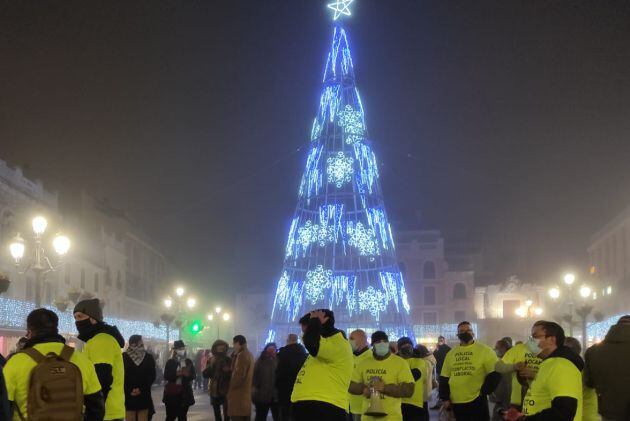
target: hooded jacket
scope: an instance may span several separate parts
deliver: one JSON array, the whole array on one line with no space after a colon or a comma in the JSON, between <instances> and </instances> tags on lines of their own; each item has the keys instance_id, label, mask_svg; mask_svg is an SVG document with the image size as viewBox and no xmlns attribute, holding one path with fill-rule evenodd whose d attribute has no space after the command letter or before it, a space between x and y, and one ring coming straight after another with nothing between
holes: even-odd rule
<instances>
[{"instance_id":1,"label":"hooded jacket","mask_svg":"<svg viewBox=\"0 0 630 421\"><path fill-rule=\"evenodd\" d=\"M227 355L227 351L229 348L228 342L218 339L213 344L211 349L212 357L208 359L205 369L203 371L203 377L209 379L210 379L209 389L208 391L211 398L223 398L227 396L231 375L230 366L231 368L231 360ZM222 345L226 351L223 353L218 353L217 348Z\"/></svg>"},{"instance_id":2,"label":"hooded jacket","mask_svg":"<svg viewBox=\"0 0 630 421\"><path fill-rule=\"evenodd\" d=\"M104 420L121 419L125 417L124 376L124 366L122 352L125 342L117 327L102 323L96 323L89 331L80 333L77 337L86 343L83 352L94 365L105 399L106 412Z\"/></svg>"},{"instance_id":3,"label":"hooded jacket","mask_svg":"<svg viewBox=\"0 0 630 421\"><path fill-rule=\"evenodd\" d=\"M628 385L630 385L630 365L626 362L630 352L630 324L617 324L612 326L602 342L591 347L585 352L585 362L584 379L587 386L594 388L599 396L599 412L604 418L612 420L630 420L630 393L628 393Z\"/></svg>"}]
</instances>

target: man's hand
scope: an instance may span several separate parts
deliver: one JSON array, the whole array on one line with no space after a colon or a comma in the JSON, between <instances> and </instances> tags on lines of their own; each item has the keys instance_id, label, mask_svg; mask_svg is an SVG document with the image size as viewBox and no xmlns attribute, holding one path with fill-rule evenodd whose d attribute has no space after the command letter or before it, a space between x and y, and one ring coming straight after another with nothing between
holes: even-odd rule
<instances>
[{"instance_id":1,"label":"man's hand","mask_svg":"<svg viewBox=\"0 0 630 421\"><path fill-rule=\"evenodd\" d=\"M316 310L310 312L310 317L319 319L322 325L326 323L329 319L329 318L325 313L323 310Z\"/></svg>"},{"instance_id":2,"label":"man's hand","mask_svg":"<svg viewBox=\"0 0 630 421\"><path fill-rule=\"evenodd\" d=\"M133 388L131 392L131 396L139 396L141 393L140 389L138 388Z\"/></svg>"},{"instance_id":3,"label":"man's hand","mask_svg":"<svg viewBox=\"0 0 630 421\"><path fill-rule=\"evenodd\" d=\"M385 385L381 378L374 378L371 382L371 386L375 391L379 392L383 392L385 387Z\"/></svg>"},{"instance_id":4,"label":"man's hand","mask_svg":"<svg viewBox=\"0 0 630 421\"><path fill-rule=\"evenodd\" d=\"M442 409L447 411L452 409L451 401L450 400L446 400L442 402Z\"/></svg>"},{"instance_id":5,"label":"man's hand","mask_svg":"<svg viewBox=\"0 0 630 421\"><path fill-rule=\"evenodd\" d=\"M371 391L369 387L365 386L363 390L363 396L370 398L371 396Z\"/></svg>"},{"instance_id":6,"label":"man's hand","mask_svg":"<svg viewBox=\"0 0 630 421\"><path fill-rule=\"evenodd\" d=\"M530 380L534 379L536 375L536 371L529 367L525 366L518 370L518 372L519 376L526 379Z\"/></svg>"},{"instance_id":7,"label":"man's hand","mask_svg":"<svg viewBox=\"0 0 630 421\"><path fill-rule=\"evenodd\" d=\"M503 416L504 420L509 421L517 421L523 417L523 414L520 412L515 408L509 408L508 410L504 412Z\"/></svg>"},{"instance_id":8,"label":"man's hand","mask_svg":"<svg viewBox=\"0 0 630 421\"><path fill-rule=\"evenodd\" d=\"M526 363L524 362L518 362L514 364L514 370L518 371L526 367Z\"/></svg>"}]
</instances>

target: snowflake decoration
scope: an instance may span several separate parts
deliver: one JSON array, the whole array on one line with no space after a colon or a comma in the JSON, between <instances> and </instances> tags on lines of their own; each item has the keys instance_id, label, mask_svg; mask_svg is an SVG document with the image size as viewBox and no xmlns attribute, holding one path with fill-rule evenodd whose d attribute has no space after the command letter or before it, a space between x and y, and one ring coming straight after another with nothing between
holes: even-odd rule
<instances>
[{"instance_id":1,"label":"snowflake decoration","mask_svg":"<svg viewBox=\"0 0 630 421\"><path fill-rule=\"evenodd\" d=\"M324 270L322 265L318 265L314 270L308 271L306 275L305 292L305 298L313 304L324 299L324 290L330 288L332 285L331 279L332 275L332 270Z\"/></svg>"},{"instance_id":2,"label":"snowflake decoration","mask_svg":"<svg viewBox=\"0 0 630 421\"><path fill-rule=\"evenodd\" d=\"M325 246L327 242L334 242L334 230L332 226L329 226L328 221L324 221L320 224L322 225L314 224L309 220L302 227L298 228L296 241L302 248L305 252L311 243L318 243L321 248Z\"/></svg>"},{"instance_id":3,"label":"snowflake decoration","mask_svg":"<svg viewBox=\"0 0 630 421\"><path fill-rule=\"evenodd\" d=\"M326 242L334 242L334 231L332 226L329 226L328 221L323 221L319 227L316 224L315 227L319 229L317 229L317 241L321 247L325 246Z\"/></svg>"},{"instance_id":4,"label":"snowflake decoration","mask_svg":"<svg viewBox=\"0 0 630 421\"><path fill-rule=\"evenodd\" d=\"M379 254L379 250L377 244L375 234L373 229L369 228L366 229L361 222L357 222L355 227L352 223L349 223L347 231L349 235L349 239L348 244L357 248L361 256L373 256Z\"/></svg>"},{"instance_id":5,"label":"snowflake decoration","mask_svg":"<svg viewBox=\"0 0 630 421\"><path fill-rule=\"evenodd\" d=\"M379 321L380 312L386 311L387 304L385 294L380 290L378 290L371 286L370 286L364 291L359 291L359 295L358 299L359 307L360 311L370 311L368 312Z\"/></svg>"},{"instance_id":6,"label":"snowflake decoration","mask_svg":"<svg viewBox=\"0 0 630 421\"><path fill-rule=\"evenodd\" d=\"M345 142L350 145L355 143L363 138L364 134L364 128L361 111L355 111L351 105L346 105L345 109L339 113L338 125L343 128L345 136Z\"/></svg>"},{"instance_id":7,"label":"snowflake decoration","mask_svg":"<svg viewBox=\"0 0 630 421\"><path fill-rule=\"evenodd\" d=\"M337 188L341 188L344 183L349 183L352 179L352 175L354 171L353 166L354 159L350 157L346 157L344 153L340 151L333 157L329 157L327 160L327 171L328 181L335 184Z\"/></svg>"}]
</instances>

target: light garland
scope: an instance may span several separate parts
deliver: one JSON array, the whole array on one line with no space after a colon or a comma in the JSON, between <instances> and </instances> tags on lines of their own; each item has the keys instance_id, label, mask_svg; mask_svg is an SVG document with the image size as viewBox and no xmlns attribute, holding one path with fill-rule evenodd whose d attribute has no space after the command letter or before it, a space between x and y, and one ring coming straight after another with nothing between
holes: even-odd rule
<instances>
[{"instance_id":1,"label":"light garland","mask_svg":"<svg viewBox=\"0 0 630 421\"><path fill-rule=\"evenodd\" d=\"M391 247L392 251L394 248L394 244L390 226L383 210L379 208L367 208L366 212L368 224L373 231L378 234L377 237L380 241L380 244L383 249L387 250Z\"/></svg>"},{"instance_id":2,"label":"light garland","mask_svg":"<svg viewBox=\"0 0 630 421\"><path fill-rule=\"evenodd\" d=\"M300 186L299 193L300 197L306 197L310 202L310 198L319 193L319 191L322 185L322 172L319 168L319 161L321 157L323 146L317 146L312 148L308 155L306 167Z\"/></svg>"},{"instance_id":3,"label":"light garland","mask_svg":"<svg viewBox=\"0 0 630 421\"><path fill-rule=\"evenodd\" d=\"M386 302L385 295L382 291L370 286L364 291L359 291L358 296L359 311L367 311L374 317L376 321L380 321L380 313L386 310L387 307Z\"/></svg>"},{"instance_id":4,"label":"light garland","mask_svg":"<svg viewBox=\"0 0 630 421\"><path fill-rule=\"evenodd\" d=\"M354 78L354 71L352 59L346 33L345 30L335 27L331 49L328 56L325 70L323 80L325 82L332 80L337 81L337 84L341 82L340 78ZM340 56L342 60L338 60Z\"/></svg>"},{"instance_id":5,"label":"light garland","mask_svg":"<svg viewBox=\"0 0 630 421\"><path fill-rule=\"evenodd\" d=\"M344 110L339 113L338 124L344 131L346 145L347 144L351 145L361 140L364 136L364 130L363 117L361 111L355 111L352 106L348 104L345 106Z\"/></svg>"},{"instance_id":6,"label":"light garland","mask_svg":"<svg viewBox=\"0 0 630 421\"><path fill-rule=\"evenodd\" d=\"M352 222L347 223L347 233L349 237L348 245L358 248L360 256L371 256L378 255L380 251L376 242L374 230L371 228L366 229L365 227L361 222L357 222L356 225ZM374 260L373 256L371 260Z\"/></svg>"},{"instance_id":7,"label":"light garland","mask_svg":"<svg viewBox=\"0 0 630 421\"><path fill-rule=\"evenodd\" d=\"M37 308L34 303L4 297L0 297L0 327L19 330L26 330L26 319L29 313ZM149 339L166 341L166 326L155 327L152 322L122 319L118 318L107 317L103 320L109 324L117 327L125 339L134 334L139 334L148 340ZM68 335L76 335L76 328L74 318L70 311L61 312L54 307L47 306L45 307L56 313L59 319L59 332ZM177 329L171 329L170 335L170 339L174 340L178 339L178 334Z\"/></svg>"},{"instance_id":8,"label":"light garland","mask_svg":"<svg viewBox=\"0 0 630 421\"><path fill-rule=\"evenodd\" d=\"M363 194L371 194L375 192L376 181L379 177L378 167L375 155L369 146L363 143L358 142L353 144L355 158L358 164L357 185L359 192Z\"/></svg>"},{"instance_id":9,"label":"light garland","mask_svg":"<svg viewBox=\"0 0 630 421\"><path fill-rule=\"evenodd\" d=\"M330 288L332 284L331 285L332 270L324 270L323 265L318 265L315 269L307 272L305 286L305 298L312 304L313 304L324 299L324 291Z\"/></svg>"},{"instance_id":10,"label":"light garland","mask_svg":"<svg viewBox=\"0 0 630 421\"><path fill-rule=\"evenodd\" d=\"M327 159L327 170L328 182L334 184L337 188L341 188L344 184L352 181L352 175L354 172L353 165L354 159L350 157L346 157L342 151L338 151L336 155Z\"/></svg>"}]
</instances>

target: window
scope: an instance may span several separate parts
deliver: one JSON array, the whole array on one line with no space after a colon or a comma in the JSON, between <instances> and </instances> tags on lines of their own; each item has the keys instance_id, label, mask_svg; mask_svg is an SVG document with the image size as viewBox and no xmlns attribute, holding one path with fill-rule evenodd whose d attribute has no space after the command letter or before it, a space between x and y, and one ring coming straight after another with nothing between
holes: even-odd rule
<instances>
[{"instance_id":1,"label":"window","mask_svg":"<svg viewBox=\"0 0 630 421\"><path fill-rule=\"evenodd\" d=\"M94 291L97 292L99 291L99 275L100 274L96 273L94 275Z\"/></svg>"},{"instance_id":2,"label":"window","mask_svg":"<svg viewBox=\"0 0 630 421\"><path fill-rule=\"evenodd\" d=\"M455 322L459 323L460 322L466 320L466 312L464 311L455 311L454 315L455 319Z\"/></svg>"},{"instance_id":3,"label":"window","mask_svg":"<svg viewBox=\"0 0 630 421\"><path fill-rule=\"evenodd\" d=\"M81 269L80 286L83 290L85 287L85 269Z\"/></svg>"},{"instance_id":4,"label":"window","mask_svg":"<svg viewBox=\"0 0 630 421\"><path fill-rule=\"evenodd\" d=\"M453 299L466 299L467 296L466 289L465 285L462 283L457 283L454 285L453 294Z\"/></svg>"},{"instance_id":5,"label":"window","mask_svg":"<svg viewBox=\"0 0 630 421\"><path fill-rule=\"evenodd\" d=\"M433 261L427 261L424 263L423 270L423 279L434 279L436 278L436 274L435 265Z\"/></svg>"},{"instance_id":6,"label":"window","mask_svg":"<svg viewBox=\"0 0 630 421\"><path fill-rule=\"evenodd\" d=\"M436 303L436 294L435 287L431 286L428 286L424 288L424 305L435 305Z\"/></svg>"},{"instance_id":7,"label":"window","mask_svg":"<svg viewBox=\"0 0 630 421\"><path fill-rule=\"evenodd\" d=\"M423 316L423 320L424 324L433 324L433 325L437 324L437 313L435 312L424 312Z\"/></svg>"}]
</instances>

